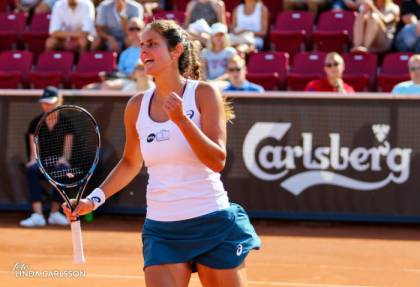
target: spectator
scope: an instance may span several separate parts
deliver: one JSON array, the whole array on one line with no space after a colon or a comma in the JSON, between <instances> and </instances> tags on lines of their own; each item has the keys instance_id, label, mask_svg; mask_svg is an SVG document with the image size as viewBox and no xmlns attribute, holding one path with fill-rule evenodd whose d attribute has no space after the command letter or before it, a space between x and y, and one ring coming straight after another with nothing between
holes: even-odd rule
<instances>
[{"instance_id":1,"label":"spectator","mask_svg":"<svg viewBox=\"0 0 420 287\"><path fill-rule=\"evenodd\" d=\"M46 49L49 50L62 49L81 52L87 51L95 33L94 26L94 20L95 14L94 7L91 1L87 0L59 0L54 6L52 11L49 31L50 35L46 43Z\"/></svg>"},{"instance_id":2,"label":"spectator","mask_svg":"<svg viewBox=\"0 0 420 287\"><path fill-rule=\"evenodd\" d=\"M236 50L229 46L229 41L227 33L227 25L220 23L214 23L211 28L212 29L211 36L208 47L201 52L201 57L203 61L203 66L208 80L226 80L227 78L226 69L228 60L236 54Z\"/></svg>"},{"instance_id":3,"label":"spectator","mask_svg":"<svg viewBox=\"0 0 420 287\"><path fill-rule=\"evenodd\" d=\"M353 11L357 10L359 5L358 4L355 0L333 0L331 6L333 11L334 10L344 10Z\"/></svg>"},{"instance_id":4,"label":"spectator","mask_svg":"<svg viewBox=\"0 0 420 287\"><path fill-rule=\"evenodd\" d=\"M125 47L125 38L127 34L127 25L129 20L134 17L143 20L143 16L144 10L142 5L132 0L106 0L99 5L97 9L96 29L99 36L95 38L92 49L97 50L104 44L108 50L119 52Z\"/></svg>"},{"instance_id":5,"label":"spectator","mask_svg":"<svg viewBox=\"0 0 420 287\"><path fill-rule=\"evenodd\" d=\"M321 10L325 10L331 2L328 0L284 0L283 5L283 9L286 10L295 10L304 8L306 6L308 10L312 12L317 16L320 12Z\"/></svg>"},{"instance_id":6,"label":"spectator","mask_svg":"<svg viewBox=\"0 0 420 287\"><path fill-rule=\"evenodd\" d=\"M373 0L361 0L358 13L355 20L353 34L353 38L354 46L353 51L378 52L388 51L391 47L395 32L396 32L396 25L399 20L399 6L393 3L392 0Z\"/></svg>"},{"instance_id":7,"label":"spectator","mask_svg":"<svg viewBox=\"0 0 420 287\"><path fill-rule=\"evenodd\" d=\"M48 13L48 14L52 12L53 7L57 1L58 0L42 0L36 8L35 11L35 13Z\"/></svg>"},{"instance_id":8,"label":"spectator","mask_svg":"<svg viewBox=\"0 0 420 287\"><path fill-rule=\"evenodd\" d=\"M15 12L21 12L28 13L32 13L40 3L40 0L16 0L14 1L15 7ZM4 1L6 0L1 0Z\"/></svg>"},{"instance_id":9,"label":"spectator","mask_svg":"<svg viewBox=\"0 0 420 287\"><path fill-rule=\"evenodd\" d=\"M241 0L241 3L234 9L232 17L232 34L237 36L251 32L253 34L255 47L259 50L263 49L264 43L264 39L267 33L269 25L269 16L267 7L259 0ZM245 50L246 53L254 49L249 43L243 43L248 46ZM242 51L244 49L238 48Z\"/></svg>"},{"instance_id":10,"label":"spectator","mask_svg":"<svg viewBox=\"0 0 420 287\"><path fill-rule=\"evenodd\" d=\"M185 28L188 28L188 25L197 21L197 20L204 19L208 24L210 26L217 22L226 24L226 14L225 9L224 2L219 0L193 0L188 3L186 10Z\"/></svg>"},{"instance_id":11,"label":"spectator","mask_svg":"<svg viewBox=\"0 0 420 287\"><path fill-rule=\"evenodd\" d=\"M419 21L420 17L420 0L406 0L402 2L401 9L401 22L400 22L403 26L396 38L395 44L398 50L404 52L413 52L420 53L420 25Z\"/></svg>"},{"instance_id":12,"label":"spectator","mask_svg":"<svg viewBox=\"0 0 420 287\"><path fill-rule=\"evenodd\" d=\"M244 91L247 92L264 92L264 88L261 86L250 82L246 80L246 73L247 73L245 60L238 55L235 55L229 60L227 68L228 73L229 77L229 82L228 86L224 90L224 92Z\"/></svg>"},{"instance_id":13,"label":"spectator","mask_svg":"<svg viewBox=\"0 0 420 287\"><path fill-rule=\"evenodd\" d=\"M405 94L420 95L420 55L418 54L417 54L410 57L408 64L410 75L411 80L409 81L402 82L398 84L393 88L392 93L393 94Z\"/></svg>"},{"instance_id":14,"label":"spectator","mask_svg":"<svg viewBox=\"0 0 420 287\"><path fill-rule=\"evenodd\" d=\"M133 18L128 21L127 26L128 33L126 39L126 43L128 47L121 54L119 59L118 68L119 72L120 72L126 76L132 74L140 56L141 49L140 44L141 41L140 36L141 32L144 27L144 22L139 18Z\"/></svg>"},{"instance_id":15,"label":"spectator","mask_svg":"<svg viewBox=\"0 0 420 287\"><path fill-rule=\"evenodd\" d=\"M20 226L29 227L45 226L46 222L43 213L42 204L41 200L42 196L41 179L44 178L39 169L35 159L35 151L34 136L36 127L43 114L41 114L34 118L31 122L27 133L29 149L29 160L26 165L27 171L26 169L31 199L33 212L30 217L20 222ZM44 90L39 102L44 113L49 111L62 104L62 98L57 89L53 87L49 87ZM53 191L53 200L51 204L51 212L48 218L48 224L64 225L68 225L67 219L59 211L62 200L58 192ZM66 119L60 117L51 118L52 127L51 132L52 137L56 131L55 128L61 126ZM60 156L60 160L56 161L58 166L66 161L61 154Z\"/></svg>"},{"instance_id":16,"label":"spectator","mask_svg":"<svg viewBox=\"0 0 420 287\"><path fill-rule=\"evenodd\" d=\"M304 91L317 92L328 92L351 93L355 93L354 89L349 85L345 83L342 78L345 67L343 58L336 52L328 53L325 59L324 70L326 74L326 78L322 79L314 80L308 83Z\"/></svg>"}]
</instances>

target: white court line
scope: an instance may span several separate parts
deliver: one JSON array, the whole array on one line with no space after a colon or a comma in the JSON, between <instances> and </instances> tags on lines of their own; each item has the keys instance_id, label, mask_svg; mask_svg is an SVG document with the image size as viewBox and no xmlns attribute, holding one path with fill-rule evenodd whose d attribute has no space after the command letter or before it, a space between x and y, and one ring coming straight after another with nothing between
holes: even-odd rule
<instances>
[{"instance_id":1,"label":"white court line","mask_svg":"<svg viewBox=\"0 0 420 287\"><path fill-rule=\"evenodd\" d=\"M366 285L353 285L333 284L325 283L321 284L315 283L291 282L281 281L268 281L248 280L248 284L258 285L265 286L277 286L300 287L376 287L378 286ZM118 275L94 273L87 273L85 277L97 278L120 279L140 280L144 280L144 276L140 275ZM8 271L0 270L0 274L13 274L13 271ZM199 282L199 279L195 278L191 278L191 281L195 281Z\"/></svg>"}]
</instances>

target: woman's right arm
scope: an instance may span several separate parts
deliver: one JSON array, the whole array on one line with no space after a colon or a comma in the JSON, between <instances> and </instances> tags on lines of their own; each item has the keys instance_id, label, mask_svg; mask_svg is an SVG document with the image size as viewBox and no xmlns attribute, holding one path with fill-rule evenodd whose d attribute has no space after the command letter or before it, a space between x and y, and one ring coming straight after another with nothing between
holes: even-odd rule
<instances>
[{"instance_id":1,"label":"woman's right arm","mask_svg":"<svg viewBox=\"0 0 420 287\"><path fill-rule=\"evenodd\" d=\"M143 95L136 95L130 99L127 105L124 116L124 121L126 137L126 141L124 151L121 159L108 176L100 186L105 195L107 199L122 189L131 182L131 181L140 171L143 164L143 158L141 153L139 139L136 127L136 122L139 112L141 100ZM70 220L76 220L76 216L87 214L93 210L93 205L91 201L87 199L81 199L78 206L76 208L72 213L65 203L62 206L65 213ZM74 198L71 202L74 203Z\"/></svg>"}]
</instances>

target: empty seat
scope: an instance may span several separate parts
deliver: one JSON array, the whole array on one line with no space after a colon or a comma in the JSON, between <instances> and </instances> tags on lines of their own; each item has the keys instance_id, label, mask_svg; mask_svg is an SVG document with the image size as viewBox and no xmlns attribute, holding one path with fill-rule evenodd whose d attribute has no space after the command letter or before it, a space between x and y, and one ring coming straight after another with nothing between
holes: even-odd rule
<instances>
[{"instance_id":1,"label":"empty seat","mask_svg":"<svg viewBox=\"0 0 420 287\"><path fill-rule=\"evenodd\" d=\"M102 72L111 72L115 69L116 65L116 53L111 52L107 51L97 51L95 52L86 52L81 54L75 71L70 73L70 79L72 87L77 88L81 88L86 85L90 83L98 82L100 80L99 73Z\"/></svg>"},{"instance_id":2,"label":"empty seat","mask_svg":"<svg viewBox=\"0 0 420 287\"><path fill-rule=\"evenodd\" d=\"M345 69L343 77L344 81L351 86L358 92L363 91L374 91L376 87L375 86L378 59L376 54L366 53L347 53L343 55L345 65Z\"/></svg>"},{"instance_id":3,"label":"empty seat","mask_svg":"<svg viewBox=\"0 0 420 287\"><path fill-rule=\"evenodd\" d=\"M324 73L324 62L326 54L323 52L301 52L296 54L293 60L291 67L290 72L287 78L287 85L289 90L303 91L308 83L313 80L318 79L323 77Z\"/></svg>"},{"instance_id":4,"label":"empty seat","mask_svg":"<svg viewBox=\"0 0 420 287\"><path fill-rule=\"evenodd\" d=\"M48 86L65 86L66 82L73 66L74 56L72 52L56 51L45 51L40 54L36 65L33 71L29 75L29 81L32 88L42 89Z\"/></svg>"},{"instance_id":5,"label":"empty seat","mask_svg":"<svg viewBox=\"0 0 420 287\"><path fill-rule=\"evenodd\" d=\"M22 87L26 85L27 78L30 71L32 67L32 60L33 56L31 52L27 51L5 51L0 53L0 88L10 88L14 89Z\"/></svg>"},{"instance_id":6,"label":"empty seat","mask_svg":"<svg viewBox=\"0 0 420 287\"><path fill-rule=\"evenodd\" d=\"M409 80L410 79L408 67L408 61L412 54L413 53L407 53L397 52L385 55L382 66L378 75L378 90L385 92L390 92L396 84L400 82Z\"/></svg>"},{"instance_id":7,"label":"empty seat","mask_svg":"<svg viewBox=\"0 0 420 287\"><path fill-rule=\"evenodd\" d=\"M285 11L278 14L273 28L270 33L270 40L276 51L284 51L288 53L292 59L295 54L301 51L304 51L307 46L308 48L312 35L312 31L314 23L314 15L312 12L304 11Z\"/></svg>"},{"instance_id":8,"label":"empty seat","mask_svg":"<svg viewBox=\"0 0 420 287\"><path fill-rule=\"evenodd\" d=\"M9 50L17 47L18 43L23 32L25 28L26 21L24 13L12 13L2 12L0 15L0 50Z\"/></svg>"},{"instance_id":9,"label":"empty seat","mask_svg":"<svg viewBox=\"0 0 420 287\"><path fill-rule=\"evenodd\" d=\"M27 49L31 51L37 55L45 50L45 42L49 35L50 14L34 14L32 18L31 22L28 28L28 30L23 33L23 40Z\"/></svg>"},{"instance_id":10,"label":"empty seat","mask_svg":"<svg viewBox=\"0 0 420 287\"><path fill-rule=\"evenodd\" d=\"M330 52L332 51L341 52L345 51L351 44L353 29L355 18L354 12L346 11L329 11L321 13L318 23L317 28L313 35L314 42L317 50L319 51Z\"/></svg>"},{"instance_id":11,"label":"empty seat","mask_svg":"<svg viewBox=\"0 0 420 287\"><path fill-rule=\"evenodd\" d=\"M268 90L285 89L286 78L289 60L289 55L284 52L258 52L250 55L247 66L248 73L247 74L247 78L249 81L257 83L264 87L264 89Z\"/></svg>"}]
</instances>

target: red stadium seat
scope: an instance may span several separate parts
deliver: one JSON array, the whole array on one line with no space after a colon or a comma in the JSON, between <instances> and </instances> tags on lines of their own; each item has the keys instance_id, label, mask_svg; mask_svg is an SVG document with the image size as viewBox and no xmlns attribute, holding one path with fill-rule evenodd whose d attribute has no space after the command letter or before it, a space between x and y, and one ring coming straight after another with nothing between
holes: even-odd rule
<instances>
[{"instance_id":1,"label":"red stadium seat","mask_svg":"<svg viewBox=\"0 0 420 287\"><path fill-rule=\"evenodd\" d=\"M232 11L239 5L241 1L239 0L225 0L224 2L226 11L230 12L234 12Z\"/></svg>"},{"instance_id":2,"label":"red stadium seat","mask_svg":"<svg viewBox=\"0 0 420 287\"><path fill-rule=\"evenodd\" d=\"M277 51L283 51L288 52L291 58L297 53L306 49L304 48L309 46L310 40L312 36L312 31L314 23L314 15L312 12L304 11L285 11L277 14L276 22L270 34L270 38L271 42Z\"/></svg>"},{"instance_id":3,"label":"red stadium seat","mask_svg":"<svg viewBox=\"0 0 420 287\"><path fill-rule=\"evenodd\" d=\"M345 65L345 69L343 78L345 82L354 88L358 92L371 90L369 91L375 91L375 83L376 79L377 67L378 58L376 54L366 53L347 53L343 55Z\"/></svg>"},{"instance_id":4,"label":"red stadium seat","mask_svg":"<svg viewBox=\"0 0 420 287\"><path fill-rule=\"evenodd\" d=\"M107 51L97 51L95 52L86 52L80 55L80 58L75 71L70 73L70 80L72 87L77 88L81 88L87 84L96 82L100 81L99 72L111 72L115 69L116 65L116 53L111 52Z\"/></svg>"},{"instance_id":5,"label":"red stadium seat","mask_svg":"<svg viewBox=\"0 0 420 287\"><path fill-rule=\"evenodd\" d=\"M32 60L33 56L31 52L27 51L5 51L0 53L0 88L10 88L15 89L25 85L27 78L28 74L32 67Z\"/></svg>"},{"instance_id":6,"label":"red stadium seat","mask_svg":"<svg viewBox=\"0 0 420 287\"><path fill-rule=\"evenodd\" d=\"M263 0L262 2L265 4L269 12L270 19L270 23L273 23L276 19L277 15L283 10L283 0Z\"/></svg>"},{"instance_id":7,"label":"red stadium seat","mask_svg":"<svg viewBox=\"0 0 420 287\"><path fill-rule=\"evenodd\" d=\"M185 12L187 6L190 1L191 0L170 0L171 3L173 8L177 11L181 11Z\"/></svg>"},{"instance_id":8,"label":"red stadium seat","mask_svg":"<svg viewBox=\"0 0 420 287\"><path fill-rule=\"evenodd\" d=\"M31 87L38 89L42 89L48 86L65 86L65 81L68 77L73 65L74 57L73 52L53 51L45 51L40 54L36 65L34 71L29 74L29 79Z\"/></svg>"},{"instance_id":9,"label":"red stadium seat","mask_svg":"<svg viewBox=\"0 0 420 287\"><path fill-rule=\"evenodd\" d=\"M338 52L342 52L346 50L350 46L351 42L355 17L354 12L346 11L327 11L322 13L321 14L318 23L317 29L313 35L316 50L320 51L329 52L333 51Z\"/></svg>"},{"instance_id":10,"label":"red stadium seat","mask_svg":"<svg viewBox=\"0 0 420 287\"><path fill-rule=\"evenodd\" d=\"M283 89L285 88L286 76L289 63L289 54L282 52L258 52L250 55L247 66L247 78L249 81L257 83L261 85L267 90Z\"/></svg>"},{"instance_id":11,"label":"red stadium seat","mask_svg":"<svg viewBox=\"0 0 420 287\"><path fill-rule=\"evenodd\" d=\"M24 13L12 13L2 12L0 15L0 50L8 50L16 48L18 42L25 28L26 22Z\"/></svg>"},{"instance_id":12,"label":"red stadium seat","mask_svg":"<svg viewBox=\"0 0 420 287\"><path fill-rule=\"evenodd\" d=\"M385 55L382 66L378 75L378 90L385 92L390 92L394 86L400 82L409 80L410 78L408 68L408 61L412 54L413 53L407 53L397 52Z\"/></svg>"},{"instance_id":13,"label":"red stadium seat","mask_svg":"<svg viewBox=\"0 0 420 287\"><path fill-rule=\"evenodd\" d=\"M323 77L324 73L324 62L326 54L323 52L302 52L295 55L287 80L287 85L290 90L303 91L308 83L313 80Z\"/></svg>"},{"instance_id":14,"label":"red stadium seat","mask_svg":"<svg viewBox=\"0 0 420 287\"><path fill-rule=\"evenodd\" d=\"M154 19L162 19L173 20L177 22L178 24L183 25L186 17L185 12L181 11L173 11L157 10L159 11L155 11L154 14L145 21L146 23L151 21Z\"/></svg>"},{"instance_id":15,"label":"red stadium seat","mask_svg":"<svg viewBox=\"0 0 420 287\"><path fill-rule=\"evenodd\" d=\"M50 14L34 14L31 22L29 26L28 30L23 33L23 40L27 49L31 51L37 55L45 50L45 42L49 35Z\"/></svg>"}]
</instances>

